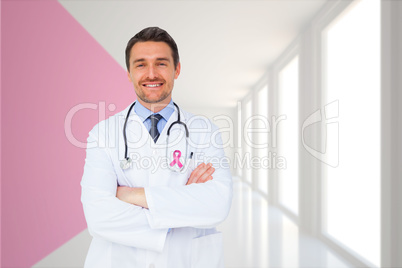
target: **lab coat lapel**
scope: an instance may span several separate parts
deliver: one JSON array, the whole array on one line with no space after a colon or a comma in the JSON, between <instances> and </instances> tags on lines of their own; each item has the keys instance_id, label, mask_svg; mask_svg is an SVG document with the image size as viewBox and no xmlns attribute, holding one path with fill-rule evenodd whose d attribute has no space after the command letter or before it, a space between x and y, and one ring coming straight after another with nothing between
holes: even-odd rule
<instances>
[{"instance_id":1,"label":"lab coat lapel","mask_svg":"<svg viewBox=\"0 0 402 268\"><path fill-rule=\"evenodd\" d=\"M127 154L133 161L132 166L127 169L121 169L119 164L118 172L122 178L118 180L119 185L123 185L133 187L143 187L147 185L148 171L144 169L138 169L136 164L134 162L138 160L138 156L132 154L145 155L151 155L151 149L149 145L150 140L153 142L148 132L145 127L141 118L132 110L129 117L127 121L126 132L127 143L128 147ZM120 119L119 140L119 153L118 151L119 158L119 162L124 159L125 146L124 141L123 133L124 127L124 123L127 115L128 109L126 109Z\"/></svg>"},{"instance_id":2,"label":"lab coat lapel","mask_svg":"<svg viewBox=\"0 0 402 268\"><path fill-rule=\"evenodd\" d=\"M133 111L132 111L128 121L127 124L127 137L129 136L133 137L132 142L140 142L140 144L147 144L149 141L150 137L149 133L144 124L142 118L141 118Z\"/></svg>"},{"instance_id":3,"label":"lab coat lapel","mask_svg":"<svg viewBox=\"0 0 402 268\"><path fill-rule=\"evenodd\" d=\"M141 150L142 152L145 148L145 152L149 150L149 143L150 137L149 133L143 123L142 119L135 113L134 109L132 109L127 122L126 130L126 134L128 149L128 156L130 156L130 152L133 152ZM124 123L126 119L128 108L122 112L123 116L120 117L119 154L119 159L124 159L125 146L124 141L123 133L124 129Z\"/></svg>"}]
</instances>

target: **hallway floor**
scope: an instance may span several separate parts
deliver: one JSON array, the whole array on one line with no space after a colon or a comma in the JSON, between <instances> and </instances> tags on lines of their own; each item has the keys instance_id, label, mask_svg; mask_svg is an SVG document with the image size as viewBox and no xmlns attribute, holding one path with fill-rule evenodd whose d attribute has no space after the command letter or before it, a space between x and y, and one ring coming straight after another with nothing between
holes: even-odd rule
<instances>
[{"instance_id":1,"label":"hallway floor","mask_svg":"<svg viewBox=\"0 0 402 268\"><path fill-rule=\"evenodd\" d=\"M351 267L339 258L324 244L317 239L300 232L298 226L277 208L270 206L265 198L259 194L252 191L249 186L238 179L234 178L233 191L234 193L231 211L226 221L217 228L223 232L224 238L225 262L227 268L254 268L277 267L338 267L336 268Z\"/></svg>"}]
</instances>

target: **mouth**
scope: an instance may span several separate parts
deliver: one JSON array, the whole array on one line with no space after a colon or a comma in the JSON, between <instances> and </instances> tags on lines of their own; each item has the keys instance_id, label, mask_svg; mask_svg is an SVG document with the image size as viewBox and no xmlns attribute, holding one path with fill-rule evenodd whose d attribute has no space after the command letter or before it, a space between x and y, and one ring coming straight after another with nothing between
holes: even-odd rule
<instances>
[{"instance_id":1,"label":"mouth","mask_svg":"<svg viewBox=\"0 0 402 268\"><path fill-rule=\"evenodd\" d=\"M152 82L154 83L143 83L142 85L143 87L152 88L157 88L162 86L164 84L162 83L158 83Z\"/></svg>"}]
</instances>

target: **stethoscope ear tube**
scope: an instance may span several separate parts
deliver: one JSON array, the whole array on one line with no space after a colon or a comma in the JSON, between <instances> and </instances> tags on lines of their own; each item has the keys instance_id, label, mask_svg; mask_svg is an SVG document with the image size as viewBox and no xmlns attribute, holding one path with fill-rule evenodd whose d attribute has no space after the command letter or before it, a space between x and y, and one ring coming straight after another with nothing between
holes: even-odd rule
<instances>
[{"instance_id":1,"label":"stethoscope ear tube","mask_svg":"<svg viewBox=\"0 0 402 268\"><path fill-rule=\"evenodd\" d=\"M127 155L128 150L126 134L126 127L128 120L130 114L132 109L136 103L135 101L130 107L127 114L123 128L123 134L125 146L125 151L124 158L128 163L128 160L131 164L131 159L128 158ZM121 164L122 166L122 163Z\"/></svg>"},{"instance_id":2,"label":"stethoscope ear tube","mask_svg":"<svg viewBox=\"0 0 402 268\"><path fill-rule=\"evenodd\" d=\"M180 110L177 104L175 103L173 103L176 107L177 108L178 116L177 120L170 125L167 132L168 137L170 135L170 131L172 127L176 124L180 124L184 126L186 133L186 135L187 139L189 136L189 132L187 126L184 122L181 122L180 115Z\"/></svg>"}]
</instances>

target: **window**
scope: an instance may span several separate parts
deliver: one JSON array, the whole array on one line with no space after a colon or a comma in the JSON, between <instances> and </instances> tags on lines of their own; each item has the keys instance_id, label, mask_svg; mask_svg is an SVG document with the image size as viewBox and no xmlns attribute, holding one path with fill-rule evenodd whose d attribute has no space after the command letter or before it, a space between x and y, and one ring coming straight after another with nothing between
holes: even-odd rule
<instances>
[{"instance_id":1,"label":"window","mask_svg":"<svg viewBox=\"0 0 402 268\"><path fill-rule=\"evenodd\" d=\"M255 124L254 129L255 127L256 131L254 135L256 145L256 155L258 156L260 165L257 171L257 186L260 191L268 195L268 170L269 166L268 151L268 132L270 128L268 117L268 88L269 87L265 86L257 92L257 107L258 111L256 119L254 120Z\"/></svg>"},{"instance_id":2,"label":"window","mask_svg":"<svg viewBox=\"0 0 402 268\"><path fill-rule=\"evenodd\" d=\"M287 118L278 124L278 135L279 139L278 146L278 155L286 159L286 166L282 169L278 169L279 195L279 203L296 215L298 214L298 142L299 138L298 115L298 93L299 85L298 62L298 57L296 56L279 72L278 105L279 116L284 114Z\"/></svg>"},{"instance_id":3,"label":"window","mask_svg":"<svg viewBox=\"0 0 402 268\"><path fill-rule=\"evenodd\" d=\"M243 146L244 144L245 151L244 149L245 155L244 153L245 160L246 158L245 165L243 170L244 172L243 173L245 177L245 181L250 182L248 183L252 184L252 173L253 171L250 164L251 163L252 153L252 149L251 144L253 140L252 133L248 131L252 128L252 100L250 97L245 103L245 107L243 123L244 128L245 132L243 132L244 138L245 140Z\"/></svg>"},{"instance_id":4,"label":"window","mask_svg":"<svg viewBox=\"0 0 402 268\"><path fill-rule=\"evenodd\" d=\"M242 126L241 128L242 122L242 111L241 102L238 102L237 109L237 113L238 131L237 133L238 137L238 148L237 152L239 157L241 158L243 150L242 149L242 143L243 145L242 138L242 134L243 136L242 130ZM240 178L243 175L241 166L237 165L237 174ZM236 160L236 157L235 158Z\"/></svg>"},{"instance_id":5,"label":"window","mask_svg":"<svg viewBox=\"0 0 402 268\"><path fill-rule=\"evenodd\" d=\"M335 124L326 123L326 131L327 135L322 138L327 141L325 154L328 165L324 165L323 201L324 206L323 211L324 233L339 244L347 247L376 266L380 266L380 0L375 0L358 1L346 10L340 17L327 27L323 33L323 49L324 53L323 70L323 83L326 94L324 101L327 110L340 109L335 114L340 128ZM323 116L323 120L329 119Z\"/></svg>"}]
</instances>

